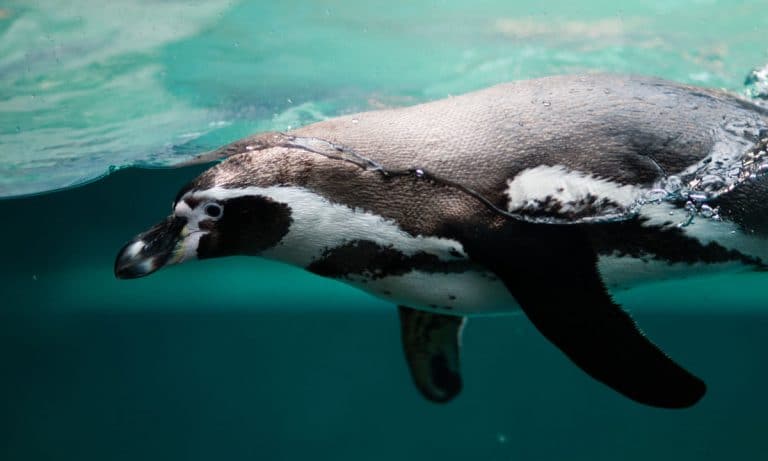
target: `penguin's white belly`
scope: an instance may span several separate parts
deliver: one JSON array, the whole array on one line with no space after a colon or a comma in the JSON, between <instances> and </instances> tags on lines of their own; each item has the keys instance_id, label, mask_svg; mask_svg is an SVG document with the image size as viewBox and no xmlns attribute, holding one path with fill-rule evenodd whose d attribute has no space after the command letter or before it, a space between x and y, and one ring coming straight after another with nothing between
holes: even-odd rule
<instances>
[{"instance_id":1,"label":"penguin's white belly","mask_svg":"<svg viewBox=\"0 0 768 461\"><path fill-rule=\"evenodd\" d=\"M357 278L346 282L375 296L400 305L448 314L463 315L514 312L520 307L501 281L490 272L472 271L457 273L446 273L424 272L415 270L405 274L388 276L375 279Z\"/></svg>"},{"instance_id":2,"label":"penguin's white belly","mask_svg":"<svg viewBox=\"0 0 768 461\"><path fill-rule=\"evenodd\" d=\"M632 288L646 283L693 278L709 275L717 273L747 271L753 269L740 262L704 263L669 263L652 259L623 256L600 256L598 264L598 269L608 290L619 290Z\"/></svg>"},{"instance_id":3,"label":"penguin's white belly","mask_svg":"<svg viewBox=\"0 0 768 461\"><path fill-rule=\"evenodd\" d=\"M403 275L389 276L373 279L359 277L346 282L381 299L400 305L452 315L473 315L510 313L519 311L519 305L500 280L490 272L470 271L459 273L440 273L412 271ZM597 266L609 291L628 289L646 283L697 277L715 273L749 270L747 266L737 262L706 264L667 263L660 261L630 257L601 256Z\"/></svg>"},{"instance_id":4,"label":"penguin's white belly","mask_svg":"<svg viewBox=\"0 0 768 461\"><path fill-rule=\"evenodd\" d=\"M252 187L243 189L229 189L219 194L256 195L269 197L278 202L291 204L292 223L289 231L274 248L264 252L262 256L298 265L321 275L345 281L379 298L409 307L456 315L504 313L517 311L519 306L502 282L490 272L469 262L469 257L459 241L437 236L412 235L402 229L399 223L369 211L331 202L311 190L295 187ZM703 245L715 242L727 249L738 250L744 254L768 260L768 245L765 240L745 235L734 224L710 219L696 219L691 221L687 211L678 209L668 203L643 207L644 225L664 227L686 223L681 228L688 237L696 239ZM611 290L630 288L643 283L696 276L719 271L742 269L742 263L703 264L669 263L655 259L650 255L646 258L603 256L599 258L598 269L607 287ZM601 195L611 192L611 202L621 205L635 198L635 191L622 186L613 187L600 180L577 174L568 176L565 186L575 186L564 199L570 203L587 193ZM515 198L528 188L542 184L539 176L524 176L524 183L512 181L509 186ZM524 197L535 202L539 192L537 188ZM561 174L560 168L555 171L537 170L536 174ZM418 262L428 261L433 270L428 270ZM402 263L393 272L392 260ZM466 270L456 271L463 263ZM553 289L557 289L557 281L553 280ZM364 267L368 259L372 267ZM377 267L382 260L387 264Z\"/></svg>"},{"instance_id":5,"label":"penguin's white belly","mask_svg":"<svg viewBox=\"0 0 768 461\"><path fill-rule=\"evenodd\" d=\"M703 246L715 244L727 250L734 251L758 261L768 261L768 242L763 238L746 233L735 224L726 220L704 218L699 216L691 220L688 211L664 203L643 208L641 213L645 221L644 226L659 226L663 228L675 226L682 230L686 237L696 240ZM683 262L671 263L649 257L645 258L612 255L599 257L598 269L608 289L624 289L650 282L692 278L725 272L753 271L756 267L737 260L714 263L697 262L692 264Z\"/></svg>"}]
</instances>

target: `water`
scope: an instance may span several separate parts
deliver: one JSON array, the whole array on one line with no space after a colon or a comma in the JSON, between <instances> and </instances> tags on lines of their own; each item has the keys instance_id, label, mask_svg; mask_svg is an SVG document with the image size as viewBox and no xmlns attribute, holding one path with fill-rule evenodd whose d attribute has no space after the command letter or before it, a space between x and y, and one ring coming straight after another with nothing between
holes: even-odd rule
<instances>
[{"instance_id":1,"label":"water","mask_svg":"<svg viewBox=\"0 0 768 461\"><path fill-rule=\"evenodd\" d=\"M0 146L0 196L27 194L73 185L103 175L109 168L137 164L168 164L254 132L271 129L283 130L338 114L383 106L402 105L464 92L505 81L546 75L600 70L652 74L674 80L739 90L750 69L766 61L764 0L740 2L700 0L626 2L619 8L605 0L578 3L486 0L470 3L454 0L417 1L394 9L387 1L280 2L184 1L105 4L94 0L42 1L33 4L13 1L0 6Z\"/></svg>"},{"instance_id":2,"label":"water","mask_svg":"<svg viewBox=\"0 0 768 461\"><path fill-rule=\"evenodd\" d=\"M1 285L0 317L0 459L434 459L765 459L768 324L764 275L721 276L643 286L616 296L669 354L706 379L710 392L698 406L678 413L642 407L619 396L577 370L521 317L475 318L466 330L464 359L465 391L455 402L441 407L423 401L410 383L400 348L397 319L393 307L350 288L278 264L245 257L181 265L137 281L116 281L111 273L114 254L127 239L168 213L168 201L200 168L148 170L124 167L172 164L252 132L293 127L339 114L439 98L513 79L596 70L650 74L674 80L741 91L748 71L768 61L766 3L699 0L611 2L418 1L394 8L390 2L101 2L68 1L0 4L0 196L16 198L0 201ZM104 176L111 169L119 171L82 187L71 187ZM20 197L55 189L61 192Z\"/></svg>"}]
</instances>

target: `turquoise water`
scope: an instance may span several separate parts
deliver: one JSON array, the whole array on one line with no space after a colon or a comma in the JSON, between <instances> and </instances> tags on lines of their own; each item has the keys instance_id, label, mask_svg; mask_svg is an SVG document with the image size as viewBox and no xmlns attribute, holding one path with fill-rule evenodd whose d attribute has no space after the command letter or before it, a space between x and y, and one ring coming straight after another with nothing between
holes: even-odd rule
<instances>
[{"instance_id":1,"label":"turquoise water","mask_svg":"<svg viewBox=\"0 0 768 461\"><path fill-rule=\"evenodd\" d=\"M401 354L396 313L391 306L347 287L277 264L246 257L181 265L140 280L116 281L111 273L114 255L126 240L167 213L169 200L198 169L145 169L125 167L169 165L252 132L293 127L343 113L435 99L508 80L563 73L603 71L651 74L679 81L740 91L747 71L768 61L766 2L680 1L570 3L421 1L395 6L390 2L115 2L13 2L0 5L0 196L2 256L0 260L0 460L125 459L454 459L529 460L766 459L768 314L763 276L724 276L643 286L616 296L669 354L707 380L710 393L693 409L674 412L643 407L625 399L584 375L539 335L523 317L474 318L464 337L465 392L454 402L440 407L423 400L412 386Z\"/></svg>"},{"instance_id":2,"label":"turquoise water","mask_svg":"<svg viewBox=\"0 0 768 461\"><path fill-rule=\"evenodd\" d=\"M271 129L282 130L336 115L378 107L404 105L464 92L505 81L555 74L599 71L650 74L678 81L740 90L747 71L768 61L766 1L688 0L615 2L595 0L589 2L484 0L477 2L442 0L408 2L393 8L389 1L337 1L240 2L228 0L103 3L95 0L43 1L34 3L13 1L0 4L0 196L14 196L70 186L105 174L110 167L170 163L254 132Z\"/></svg>"}]
</instances>

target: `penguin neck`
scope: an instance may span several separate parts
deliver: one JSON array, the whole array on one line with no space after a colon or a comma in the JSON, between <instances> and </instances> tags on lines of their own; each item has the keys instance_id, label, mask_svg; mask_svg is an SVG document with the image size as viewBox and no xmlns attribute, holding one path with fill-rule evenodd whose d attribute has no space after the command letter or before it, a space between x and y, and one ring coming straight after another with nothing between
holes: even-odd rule
<instances>
[{"instance_id":1,"label":"penguin neck","mask_svg":"<svg viewBox=\"0 0 768 461\"><path fill-rule=\"evenodd\" d=\"M320 194L300 185L285 185L262 188L257 192L289 206L291 213L291 223L288 232L277 245L262 253L261 256L301 267L307 267L311 262L320 257L327 248L339 240L345 233L345 220L350 213L344 213L340 205L333 204ZM354 215L354 210L349 210Z\"/></svg>"},{"instance_id":2,"label":"penguin neck","mask_svg":"<svg viewBox=\"0 0 768 461\"><path fill-rule=\"evenodd\" d=\"M442 260L466 259L462 245L455 240L432 236L414 236L402 229L395 221L366 210L331 201L314 191L300 186L283 186L260 189L259 193L290 206L292 221L288 232L277 245L260 254L264 257L305 268L326 256L329 252L341 247L354 247L363 242L397 250L407 255L423 252L435 255Z\"/></svg>"}]
</instances>

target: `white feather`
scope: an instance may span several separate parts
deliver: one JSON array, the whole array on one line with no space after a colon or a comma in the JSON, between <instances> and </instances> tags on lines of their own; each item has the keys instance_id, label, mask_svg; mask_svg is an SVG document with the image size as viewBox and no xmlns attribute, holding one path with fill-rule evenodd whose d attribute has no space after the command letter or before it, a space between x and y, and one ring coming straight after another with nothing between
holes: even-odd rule
<instances>
[{"instance_id":1,"label":"white feather","mask_svg":"<svg viewBox=\"0 0 768 461\"><path fill-rule=\"evenodd\" d=\"M471 270L461 273L433 273L414 270L406 274L395 276L389 276L378 279L368 280L363 285L362 280L352 280L347 283L385 300L398 304L418 308L435 310L442 313L460 315L509 312L518 310L519 306L501 281L491 273Z\"/></svg>"},{"instance_id":2,"label":"white feather","mask_svg":"<svg viewBox=\"0 0 768 461\"><path fill-rule=\"evenodd\" d=\"M518 211L535 208L540 203L549 198L560 203L562 211L569 212L577 212L582 211L584 201L590 196L596 197L598 202L605 199L624 208L629 208L641 198L643 189L628 185L623 185L577 171L572 171L561 165L554 166L539 166L522 171L513 178L507 181L508 186L505 192L508 198L507 211Z\"/></svg>"}]
</instances>

